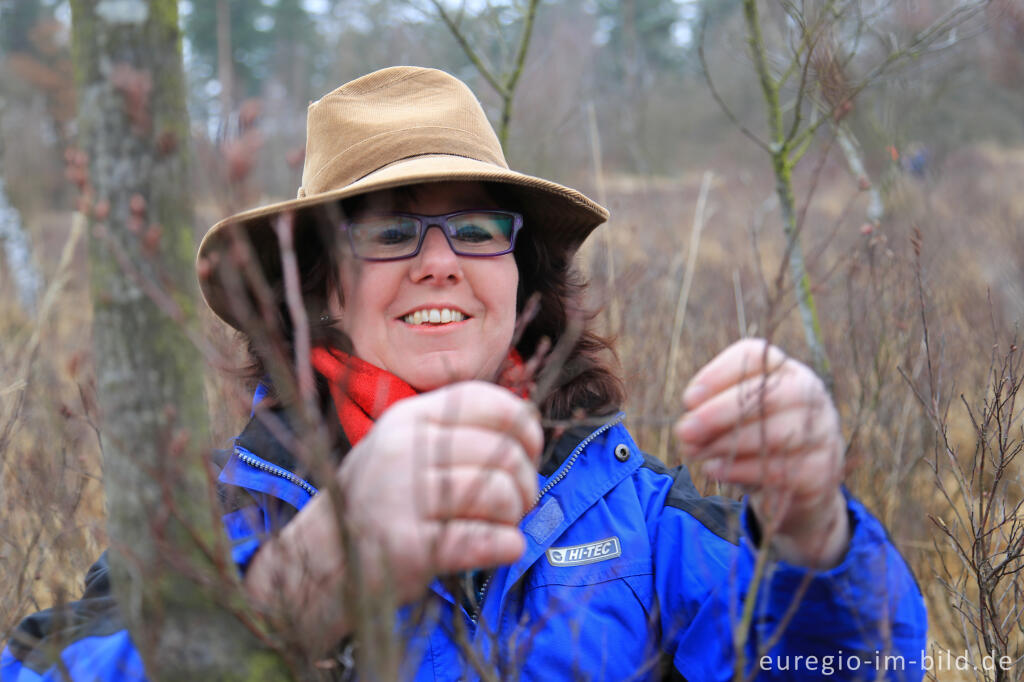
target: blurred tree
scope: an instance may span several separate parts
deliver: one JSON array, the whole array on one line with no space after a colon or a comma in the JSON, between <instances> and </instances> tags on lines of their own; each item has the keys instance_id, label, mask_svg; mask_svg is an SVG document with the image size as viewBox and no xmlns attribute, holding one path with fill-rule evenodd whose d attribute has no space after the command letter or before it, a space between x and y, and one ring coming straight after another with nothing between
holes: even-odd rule
<instances>
[{"instance_id":1,"label":"blurred tree","mask_svg":"<svg viewBox=\"0 0 1024 682\"><path fill-rule=\"evenodd\" d=\"M19 305L29 315L35 315L43 283L42 276L35 264L27 232L22 224L21 215L8 199L4 180L0 176L0 244L3 248L7 269L15 286ZM0 149L0 161L2 161L2 149Z\"/></svg>"},{"instance_id":2,"label":"blurred tree","mask_svg":"<svg viewBox=\"0 0 1024 682\"><path fill-rule=\"evenodd\" d=\"M484 52L470 42L470 34L463 23L464 11L454 15L438 0L430 0L433 6L460 46L481 75L501 98L501 111L497 128L498 137L503 149L507 147L513 99L524 67L532 36L539 0L526 0L506 6L487 5L484 12L490 20L491 25L497 27L488 42L492 45L507 46L503 27L514 26L518 29L512 53L500 55L497 69Z\"/></svg>"},{"instance_id":3,"label":"blurred tree","mask_svg":"<svg viewBox=\"0 0 1024 682\"><path fill-rule=\"evenodd\" d=\"M209 139L198 139L202 178L200 186L211 191L211 198L225 214L249 206L264 192L276 197L293 193L296 181L295 167L301 163L305 103L319 95L324 73L330 63L326 56L324 33L302 0L217 0L213 2L191 3L183 18L191 56L189 61L191 110Z\"/></svg>"},{"instance_id":4,"label":"blurred tree","mask_svg":"<svg viewBox=\"0 0 1024 682\"><path fill-rule=\"evenodd\" d=\"M26 52L32 49L30 36L33 28L45 18L52 18L52 3L41 0L0 0L0 52Z\"/></svg>"},{"instance_id":5,"label":"blurred tree","mask_svg":"<svg viewBox=\"0 0 1024 682\"><path fill-rule=\"evenodd\" d=\"M230 36L230 55L236 83L219 83L221 90L225 88L242 96L257 96L267 75L267 64L273 39L270 30L273 26L270 11L261 1L241 3L236 0L219 0L215 2L193 2L191 10L185 17L184 28L193 52L193 59L204 67L204 72L213 77L227 75L218 71L218 32L227 32ZM227 9L229 26L218 28L218 13Z\"/></svg>"},{"instance_id":6,"label":"blurred tree","mask_svg":"<svg viewBox=\"0 0 1024 682\"><path fill-rule=\"evenodd\" d=\"M233 55L233 49L229 0L216 0L216 35L217 57L217 78L220 84L221 120L227 120L234 108L235 73Z\"/></svg>"},{"instance_id":7,"label":"blurred tree","mask_svg":"<svg viewBox=\"0 0 1024 682\"><path fill-rule=\"evenodd\" d=\"M238 100L263 95L268 81L274 80L288 85L290 92L300 99L306 99L317 65L312 56L320 42L316 26L301 0L218 0L214 2L195 2L185 18L184 27L196 60L203 68L203 72L218 77L233 76L235 82L218 84L222 90L226 87ZM220 50L226 36L231 70L226 70Z\"/></svg>"},{"instance_id":8,"label":"blurred tree","mask_svg":"<svg viewBox=\"0 0 1024 682\"><path fill-rule=\"evenodd\" d=\"M697 11L695 17L695 25L701 27L705 30L713 30L723 21L734 15L741 8L741 0L698 0L697 5Z\"/></svg>"},{"instance_id":9,"label":"blurred tree","mask_svg":"<svg viewBox=\"0 0 1024 682\"><path fill-rule=\"evenodd\" d=\"M599 0L597 4L597 16L602 33L606 32L607 72L625 78L632 83L645 79L651 79L659 71L679 68L683 59L684 51L682 46L676 42L675 33L676 26L682 19L678 2L674 0Z\"/></svg>"},{"instance_id":10,"label":"blurred tree","mask_svg":"<svg viewBox=\"0 0 1024 682\"><path fill-rule=\"evenodd\" d=\"M685 51L675 42L674 30L681 17L677 0L597 0L597 16L599 30L598 39L603 41L601 72L608 76L604 90L611 93L614 101L624 103L615 114L621 122L622 133L626 140L626 152L634 171L649 172L651 165L641 143L643 122L647 117L646 95L663 74L679 70Z\"/></svg>"},{"instance_id":11,"label":"blurred tree","mask_svg":"<svg viewBox=\"0 0 1024 682\"><path fill-rule=\"evenodd\" d=\"M993 54L991 67L997 80L1003 84L1019 91L1024 90L1024 5L1016 0L995 0L989 8L989 24L991 28Z\"/></svg>"},{"instance_id":12,"label":"blurred tree","mask_svg":"<svg viewBox=\"0 0 1024 682\"><path fill-rule=\"evenodd\" d=\"M312 87L313 80L319 69L314 57L321 44L319 33L314 21L305 8L302 0L276 0L271 15L273 22L273 52L270 62L270 72L279 83L288 85L291 98L303 105L319 93L314 93Z\"/></svg>"},{"instance_id":13,"label":"blurred tree","mask_svg":"<svg viewBox=\"0 0 1024 682\"><path fill-rule=\"evenodd\" d=\"M62 28L53 17L53 3L40 0L0 0L0 89L6 96L0 98L0 112L6 119L0 129L0 241L20 305L26 313L34 314L43 282L42 275L36 265L27 222L37 206L59 203L59 180L55 180L59 156L63 152L67 127L74 113L71 66L66 47L61 41ZM28 129L18 124L22 120L35 120L37 136L30 135ZM30 158L37 165L29 169L24 161ZM15 148L7 155L9 141Z\"/></svg>"},{"instance_id":14,"label":"blurred tree","mask_svg":"<svg viewBox=\"0 0 1024 682\"><path fill-rule=\"evenodd\" d=\"M49 10L40 8L33 23L27 26L25 34L9 41L12 47L3 51L3 64L12 75L31 90L33 97L41 97L45 103L47 118L46 122L54 139L53 150L62 154L67 145L68 129L74 119L75 105L73 82L73 70L67 41L67 28L54 18Z\"/></svg>"},{"instance_id":15,"label":"blurred tree","mask_svg":"<svg viewBox=\"0 0 1024 682\"><path fill-rule=\"evenodd\" d=\"M91 228L90 254L94 344L98 393L104 420L102 429L103 463L114 592L152 680L273 680L285 678L277 657L260 646L255 635L227 608L229 599L239 600L238 581L220 528L210 506L212 496L205 460L208 431L201 358L188 333L195 328L193 277L193 219L188 178L189 125L186 111L176 0L72 0L73 40L78 90L83 203Z\"/></svg>"}]
</instances>

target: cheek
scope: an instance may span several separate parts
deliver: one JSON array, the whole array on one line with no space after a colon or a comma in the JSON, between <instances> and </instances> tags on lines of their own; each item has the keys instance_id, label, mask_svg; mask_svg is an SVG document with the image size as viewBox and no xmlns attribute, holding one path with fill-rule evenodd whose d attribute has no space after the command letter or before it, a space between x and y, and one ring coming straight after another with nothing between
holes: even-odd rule
<instances>
[{"instance_id":1,"label":"cheek","mask_svg":"<svg viewBox=\"0 0 1024 682\"><path fill-rule=\"evenodd\" d=\"M501 264L503 267L492 275L489 279L487 290L491 292L490 306L498 318L504 322L503 326L514 327L516 316L516 306L518 294L518 271L514 262L509 254L510 262Z\"/></svg>"},{"instance_id":2,"label":"cheek","mask_svg":"<svg viewBox=\"0 0 1024 682\"><path fill-rule=\"evenodd\" d=\"M337 290L332 293L332 301L335 307L334 311L335 317L339 318L339 327L348 334L351 330L348 325L349 312L353 309L352 302L356 294L358 281L358 276L352 265L343 260L339 266L337 281Z\"/></svg>"},{"instance_id":3,"label":"cheek","mask_svg":"<svg viewBox=\"0 0 1024 682\"><path fill-rule=\"evenodd\" d=\"M358 261L342 261L339 270L338 284L340 290L337 295L340 324L341 329L351 337L364 327L358 319L375 308L374 293L380 291L380 287L368 286L373 279L373 273L367 272L364 264Z\"/></svg>"}]
</instances>

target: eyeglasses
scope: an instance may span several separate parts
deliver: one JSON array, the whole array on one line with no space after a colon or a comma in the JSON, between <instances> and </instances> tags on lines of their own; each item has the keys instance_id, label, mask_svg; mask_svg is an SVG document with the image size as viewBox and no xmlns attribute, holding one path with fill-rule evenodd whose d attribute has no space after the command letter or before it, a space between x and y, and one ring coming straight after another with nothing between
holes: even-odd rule
<instances>
[{"instance_id":1,"label":"eyeglasses","mask_svg":"<svg viewBox=\"0 0 1024 682\"><path fill-rule=\"evenodd\" d=\"M393 213L370 215L343 222L340 229L347 233L353 253L357 258L370 261L388 261L414 257L420 252L427 230L434 225L440 227L452 251L458 255L470 257L492 257L509 253L513 250L517 233L522 227L523 219L520 213L498 210L465 210L441 215L431 216L409 213Z\"/></svg>"}]
</instances>

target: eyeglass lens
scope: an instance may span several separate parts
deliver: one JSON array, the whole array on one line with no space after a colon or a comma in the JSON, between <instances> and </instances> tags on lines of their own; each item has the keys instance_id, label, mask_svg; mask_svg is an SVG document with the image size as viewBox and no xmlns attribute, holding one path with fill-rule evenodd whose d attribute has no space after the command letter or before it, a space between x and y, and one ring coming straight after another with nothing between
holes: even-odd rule
<instances>
[{"instance_id":1,"label":"eyeglass lens","mask_svg":"<svg viewBox=\"0 0 1024 682\"><path fill-rule=\"evenodd\" d=\"M462 213L451 216L428 219L402 215L368 216L349 223L348 228L356 256L363 258L383 259L398 258L414 254L420 242L421 231L429 225L447 223L442 226L455 253L465 255L495 255L510 250L515 221L514 214L499 212L481 212L477 213Z\"/></svg>"}]
</instances>

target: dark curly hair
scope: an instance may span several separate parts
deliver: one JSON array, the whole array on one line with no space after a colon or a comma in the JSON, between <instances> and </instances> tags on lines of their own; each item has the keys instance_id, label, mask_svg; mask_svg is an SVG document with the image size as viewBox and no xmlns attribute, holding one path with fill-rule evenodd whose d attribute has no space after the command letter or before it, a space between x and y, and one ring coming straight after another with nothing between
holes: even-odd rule
<instances>
[{"instance_id":1,"label":"dark curly hair","mask_svg":"<svg viewBox=\"0 0 1024 682\"><path fill-rule=\"evenodd\" d=\"M538 397L541 414L549 420L563 420L584 415L605 415L618 409L624 400L624 389L611 340L596 333L592 327L597 311L586 309L586 281L572 264L572 249L542 240L543 231L528 223L518 236L514 256L518 268L517 317L529 306L531 317L521 329L515 350L527 361L543 348L561 349L547 357L561 366L541 370L539 374L554 373L546 394ZM339 291L337 217L356 214L365 203L365 197L358 197L324 208L322 219L307 221L296 232L294 249L301 278L301 291L310 326L310 344L351 352L351 341L329 321L319 321L332 291ZM241 373L255 383L268 377L268 337L277 339L277 352L291 356L295 325L285 300L281 260L277 248L256 248L264 274L270 286L277 327L270 335L239 333L250 358ZM513 191L504 185L483 183L489 196L500 206L516 207L518 201ZM413 199L421 185L390 190L395 200ZM326 387L320 386L322 400Z\"/></svg>"}]
</instances>

